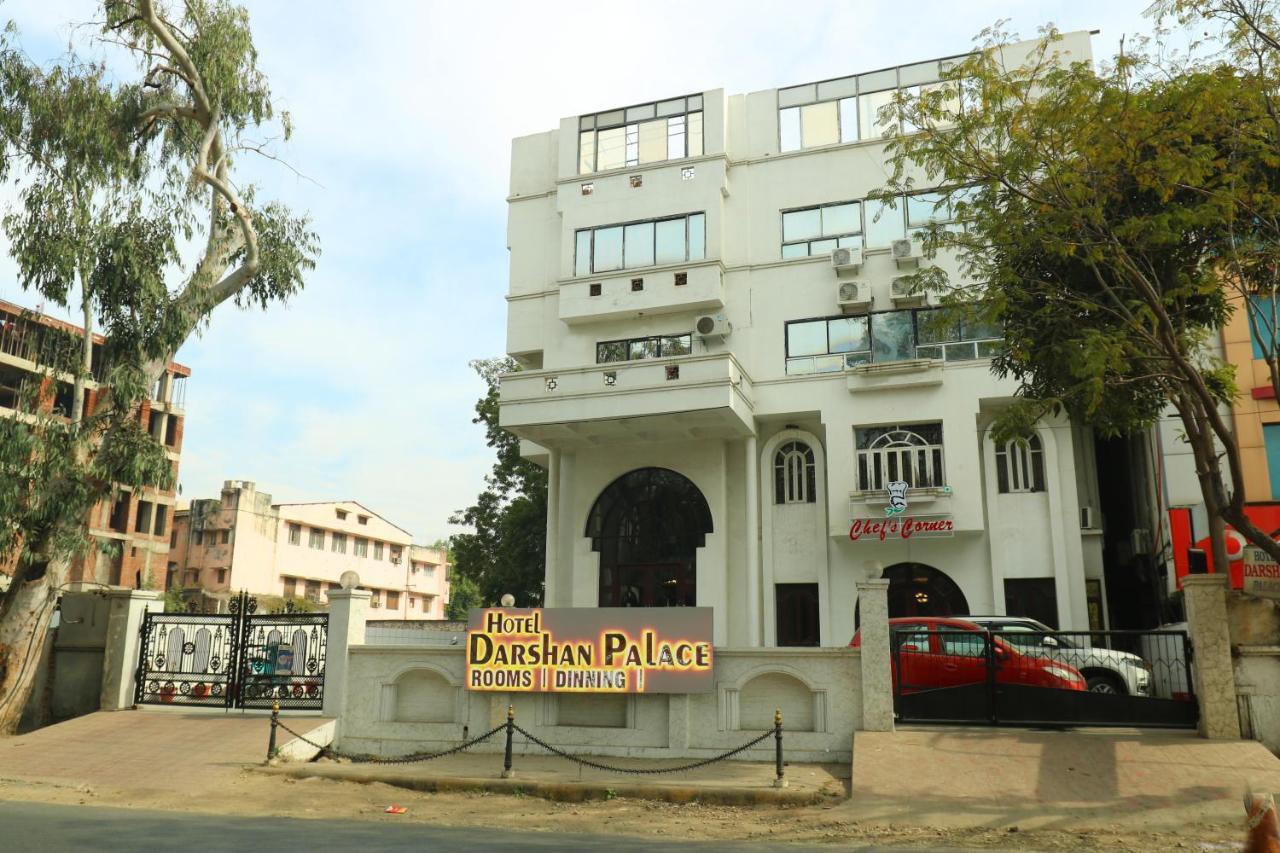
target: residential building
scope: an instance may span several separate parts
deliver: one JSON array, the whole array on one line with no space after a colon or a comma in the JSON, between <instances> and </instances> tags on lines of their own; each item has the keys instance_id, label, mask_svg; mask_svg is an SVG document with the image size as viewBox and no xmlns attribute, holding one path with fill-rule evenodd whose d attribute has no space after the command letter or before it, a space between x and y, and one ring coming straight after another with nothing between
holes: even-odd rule
<instances>
[{"instance_id":1,"label":"residential building","mask_svg":"<svg viewBox=\"0 0 1280 853\"><path fill-rule=\"evenodd\" d=\"M164 583L176 490L148 487L136 492L125 486L115 501L104 501L90 511L89 531L97 541L119 543L118 549L92 551L73 565L71 579L140 588L158 588ZM73 375L48 372L52 348L66 346L84 334L82 328L47 315L29 313L11 303L0 300L0 416L15 417L28 398L32 383L40 383L48 391L44 399L49 411L68 417L73 403ZM171 463L176 484L183 437L186 382L191 373L188 367L172 362L137 412L140 421L163 446ZM105 372L102 356L103 337L95 333L92 376L86 381L85 412L93 411Z\"/></svg>"},{"instance_id":2,"label":"residential building","mask_svg":"<svg viewBox=\"0 0 1280 853\"><path fill-rule=\"evenodd\" d=\"M327 591L339 588L343 572L355 571L362 587L372 591L370 607L380 612L378 618L442 618L447 595L446 561L441 551L425 548L414 558L411 534L355 501L303 503L273 503L270 494L258 491L253 481L225 480L220 499L197 499L176 514L172 541L174 554L166 584L192 597L200 593L223 602L238 591L325 603Z\"/></svg>"},{"instance_id":3,"label":"residential building","mask_svg":"<svg viewBox=\"0 0 1280 853\"><path fill-rule=\"evenodd\" d=\"M989 428L1017 388L988 369L999 330L937 319L935 294L910 293L896 278L928 263L962 275L953 255L923 258L917 231L930 220L955 221L928 191L883 204L868 197L885 182L885 123L895 90L934 87L951 60L944 58L739 96L705 90L562 119L557 129L513 140L509 205L508 351L522 369L501 378L501 425L522 439L522 453L549 469L546 598L547 606L700 605L716 609L715 641L736 646L847 644L857 625L857 581L889 578L891 615L1016 612L1066 628L1104 627L1129 621L1108 604L1109 565L1100 492L1142 477L1127 446L1107 443L1062 417L1045 418L1029 441L995 445ZM1089 33L1066 33L1058 48L1069 59L1090 59ZM1006 61L1020 61L1030 43L1005 51Z\"/></svg>"}]
</instances>

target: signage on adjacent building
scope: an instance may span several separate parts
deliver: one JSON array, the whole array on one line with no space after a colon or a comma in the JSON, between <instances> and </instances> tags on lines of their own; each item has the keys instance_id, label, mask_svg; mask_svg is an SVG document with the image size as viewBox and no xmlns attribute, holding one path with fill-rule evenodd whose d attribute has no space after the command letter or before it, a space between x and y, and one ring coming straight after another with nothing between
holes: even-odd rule
<instances>
[{"instance_id":1,"label":"signage on adjacent building","mask_svg":"<svg viewBox=\"0 0 1280 853\"><path fill-rule=\"evenodd\" d=\"M953 517L949 514L934 514L905 516L858 518L853 519L849 533L850 541L877 541L946 538L953 536L954 530Z\"/></svg>"},{"instance_id":2,"label":"signage on adjacent building","mask_svg":"<svg viewBox=\"0 0 1280 853\"><path fill-rule=\"evenodd\" d=\"M467 635L466 660L466 689L475 691L540 692L681 693L709 692L713 687L712 608L557 608L535 609L495 608L471 611Z\"/></svg>"},{"instance_id":3,"label":"signage on adjacent building","mask_svg":"<svg viewBox=\"0 0 1280 853\"><path fill-rule=\"evenodd\" d=\"M1280 565L1266 552L1260 548L1251 545L1244 548L1243 589L1245 593L1263 597L1280 598Z\"/></svg>"}]
</instances>

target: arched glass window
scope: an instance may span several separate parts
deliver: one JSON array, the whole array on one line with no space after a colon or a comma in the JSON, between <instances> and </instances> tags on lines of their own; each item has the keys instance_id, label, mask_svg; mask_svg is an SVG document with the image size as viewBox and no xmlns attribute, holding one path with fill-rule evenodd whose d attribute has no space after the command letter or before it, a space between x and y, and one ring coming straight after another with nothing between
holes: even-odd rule
<instances>
[{"instance_id":1,"label":"arched glass window","mask_svg":"<svg viewBox=\"0 0 1280 853\"><path fill-rule=\"evenodd\" d=\"M791 441L781 445L775 453L775 504L809 503L816 502L816 469L814 451L805 442Z\"/></svg>"},{"instance_id":2,"label":"arched glass window","mask_svg":"<svg viewBox=\"0 0 1280 853\"><path fill-rule=\"evenodd\" d=\"M1014 439L996 448L997 485L999 493L1019 493L1040 492L1045 490L1045 478L1042 442L1038 435L1034 434L1027 439Z\"/></svg>"},{"instance_id":3,"label":"arched glass window","mask_svg":"<svg viewBox=\"0 0 1280 853\"><path fill-rule=\"evenodd\" d=\"M946 483L943 462L942 424L913 424L857 429L855 432L859 490L864 491L882 491L893 481L905 481L910 488L942 487Z\"/></svg>"}]
</instances>

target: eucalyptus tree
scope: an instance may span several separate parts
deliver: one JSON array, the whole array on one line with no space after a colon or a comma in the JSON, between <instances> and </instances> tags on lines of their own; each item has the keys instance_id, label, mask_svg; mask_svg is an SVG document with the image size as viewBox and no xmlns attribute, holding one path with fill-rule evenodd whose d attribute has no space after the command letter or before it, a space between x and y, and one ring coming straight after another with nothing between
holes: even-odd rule
<instances>
[{"instance_id":1,"label":"eucalyptus tree","mask_svg":"<svg viewBox=\"0 0 1280 853\"><path fill-rule=\"evenodd\" d=\"M1048 411L1064 411L1109 436L1149 428L1171 406L1192 451L1199 485L1209 514L1215 564L1226 565L1223 521L1279 560L1280 546L1245 516L1238 442L1224 410L1236 396L1234 369L1215 353L1215 338L1234 307L1229 271L1274 275L1278 245L1271 232L1280 212L1280 161L1264 84L1231 61L1170 64L1159 50L1131 50L1096 68L1061 53L1058 33L1046 29L1027 58L1011 58L1013 37L996 27L984 33L982 47L948 70L945 83L914 96L902 95L890 109L919 132L893 137L888 149L893 171L882 198L938 186L937 204L949 212L923 231L927 251L954 248L964 276L952 281L938 266L916 273L916 286L936 288L956 311L979 312L1004 324L1004 345L992 362L995 373L1018 380L1017 400L997 423L997 441L1017 436ZM953 214L963 227L939 223Z\"/></svg>"},{"instance_id":2,"label":"eucalyptus tree","mask_svg":"<svg viewBox=\"0 0 1280 853\"><path fill-rule=\"evenodd\" d=\"M34 387L22 412L0 420L0 556L14 563L11 583L0 604L0 731L13 731L21 715L52 610L75 561L104 546L88 535L88 511L122 490L172 486L172 472L162 448L140 424L139 408L185 341L208 324L213 311L224 302L264 308L298 293L320 250L308 218L268 199L241 174L247 154L274 156L266 141L291 134L289 116L276 111L244 10L223 0L104 0L101 19L77 29L89 42L50 65L37 64L24 53L11 23L0 41L0 174L18 190L18 198L2 222L22 287L51 303L76 311L85 329L69 346L52 347L41 366L51 378L74 377L74 401L66 416L49 411L44 388ZM85 388L93 380L100 384L94 407L84 407ZM97 362L91 335L96 332L105 339ZM89 48L97 56L124 57L120 62L83 58Z\"/></svg>"}]
</instances>

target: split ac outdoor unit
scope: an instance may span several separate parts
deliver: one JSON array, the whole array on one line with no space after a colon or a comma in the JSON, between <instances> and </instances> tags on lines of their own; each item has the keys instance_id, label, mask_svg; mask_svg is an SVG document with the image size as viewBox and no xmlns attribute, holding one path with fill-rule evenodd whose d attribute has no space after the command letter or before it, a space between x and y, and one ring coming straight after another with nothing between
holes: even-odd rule
<instances>
[{"instance_id":1,"label":"split ac outdoor unit","mask_svg":"<svg viewBox=\"0 0 1280 853\"><path fill-rule=\"evenodd\" d=\"M857 272L863 263L863 256L862 249L857 247L842 247L832 250L831 257L832 266L837 272L846 271Z\"/></svg>"},{"instance_id":2,"label":"split ac outdoor unit","mask_svg":"<svg viewBox=\"0 0 1280 853\"><path fill-rule=\"evenodd\" d=\"M912 240L904 238L892 241L891 254L899 269L918 267L922 254L919 244Z\"/></svg>"},{"instance_id":3,"label":"split ac outdoor unit","mask_svg":"<svg viewBox=\"0 0 1280 853\"><path fill-rule=\"evenodd\" d=\"M724 314L698 316L695 325L695 330L699 337L704 339L717 338L722 340L732 332L732 325L726 318Z\"/></svg>"},{"instance_id":4,"label":"split ac outdoor unit","mask_svg":"<svg viewBox=\"0 0 1280 853\"><path fill-rule=\"evenodd\" d=\"M844 314L864 312L869 311L872 301L871 286L869 282L859 281L846 281L838 285L838 304Z\"/></svg>"},{"instance_id":5,"label":"split ac outdoor unit","mask_svg":"<svg viewBox=\"0 0 1280 853\"><path fill-rule=\"evenodd\" d=\"M1093 529L1095 528L1093 507L1083 505L1080 509L1080 525L1081 529Z\"/></svg>"},{"instance_id":6,"label":"split ac outdoor unit","mask_svg":"<svg viewBox=\"0 0 1280 853\"><path fill-rule=\"evenodd\" d=\"M892 278L890 292L891 298L895 305L923 305L927 303L927 294L922 290L917 289L908 276L901 276Z\"/></svg>"}]
</instances>

